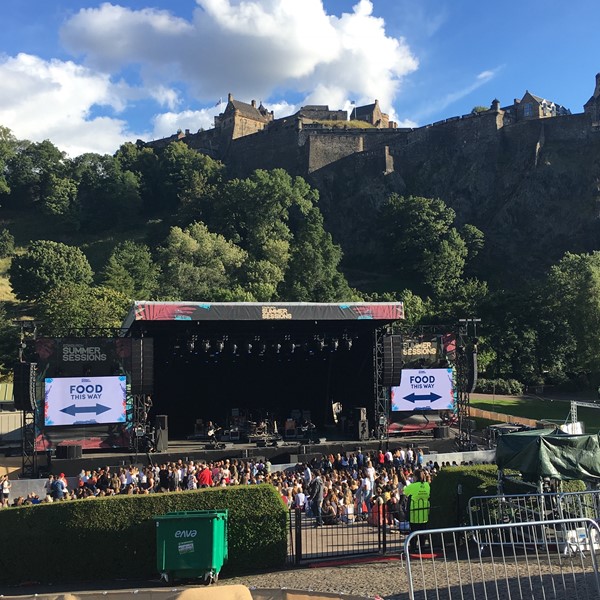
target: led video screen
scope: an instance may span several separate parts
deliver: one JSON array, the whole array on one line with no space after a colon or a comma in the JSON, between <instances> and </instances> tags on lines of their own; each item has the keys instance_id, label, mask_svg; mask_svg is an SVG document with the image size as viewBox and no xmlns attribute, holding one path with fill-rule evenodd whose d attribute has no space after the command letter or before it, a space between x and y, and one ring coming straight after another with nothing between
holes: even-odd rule
<instances>
[{"instance_id":1,"label":"led video screen","mask_svg":"<svg viewBox=\"0 0 600 600\"><path fill-rule=\"evenodd\" d=\"M454 383L453 368L445 369L402 369L400 386L391 387L391 401L392 411L412 411L441 410L452 409L454 401Z\"/></svg>"},{"instance_id":2,"label":"led video screen","mask_svg":"<svg viewBox=\"0 0 600 600\"><path fill-rule=\"evenodd\" d=\"M104 377L89 377L45 378L45 400L44 421L46 426L122 423L126 422L126 376L110 376Z\"/></svg>"}]
</instances>

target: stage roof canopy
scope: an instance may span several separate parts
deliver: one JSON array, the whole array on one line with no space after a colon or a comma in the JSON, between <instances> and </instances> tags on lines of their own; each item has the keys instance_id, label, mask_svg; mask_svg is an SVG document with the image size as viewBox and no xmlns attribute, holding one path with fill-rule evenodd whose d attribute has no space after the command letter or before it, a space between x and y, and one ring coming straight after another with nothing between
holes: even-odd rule
<instances>
[{"instance_id":1,"label":"stage roof canopy","mask_svg":"<svg viewBox=\"0 0 600 600\"><path fill-rule=\"evenodd\" d=\"M268 303L257 303L163 302L135 301L123 324L124 329L130 329L134 323L145 321L264 321L351 321L367 320L383 322L393 322L404 318L403 302L368 303L364 302L342 303L286 303L282 302Z\"/></svg>"}]
</instances>

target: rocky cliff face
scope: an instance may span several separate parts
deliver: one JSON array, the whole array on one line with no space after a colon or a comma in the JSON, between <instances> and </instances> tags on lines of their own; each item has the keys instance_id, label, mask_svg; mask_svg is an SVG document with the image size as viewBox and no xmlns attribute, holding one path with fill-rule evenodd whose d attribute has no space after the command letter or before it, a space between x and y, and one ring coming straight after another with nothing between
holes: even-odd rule
<instances>
[{"instance_id":1,"label":"rocky cliff face","mask_svg":"<svg viewBox=\"0 0 600 600\"><path fill-rule=\"evenodd\" d=\"M457 212L457 224L470 223L480 228L486 236L486 245L475 266L477 277L500 284L510 284L539 275L569 251L579 253L600 249L600 132L593 132L588 116L580 115L525 122L498 129L491 119L474 119L470 122L455 122L419 130L389 147L394 163L393 173L384 174L383 153L370 152L368 156L354 155L313 173L310 181L321 191L321 206L329 228L350 262L359 262L370 255L377 236L373 218L377 208L389 193L440 198Z\"/></svg>"}]
</instances>

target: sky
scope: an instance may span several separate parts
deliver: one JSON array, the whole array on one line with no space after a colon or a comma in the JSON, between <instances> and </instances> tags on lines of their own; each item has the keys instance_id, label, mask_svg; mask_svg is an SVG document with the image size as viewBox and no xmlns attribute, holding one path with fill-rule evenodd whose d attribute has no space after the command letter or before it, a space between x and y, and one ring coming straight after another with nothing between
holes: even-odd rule
<instances>
[{"instance_id":1,"label":"sky","mask_svg":"<svg viewBox=\"0 0 600 600\"><path fill-rule=\"evenodd\" d=\"M345 109L379 100L382 110L401 126L419 126L470 112L474 106L489 106L495 97L505 106L528 91L579 112L594 91L596 73L600 72L600 13L596 0L501 3L491 4L473 0L141 0L110 2L81 0L5 0L0 3L0 126L8 127L16 138L37 141L48 139L71 157L86 152L112 154L126 141L159 139L184 129L212 128L215 116L225 109L228 93L245 102L260 101L278 117L288 116L306 104L327 104L332 109Z\"/></svg>"}]
</instances>

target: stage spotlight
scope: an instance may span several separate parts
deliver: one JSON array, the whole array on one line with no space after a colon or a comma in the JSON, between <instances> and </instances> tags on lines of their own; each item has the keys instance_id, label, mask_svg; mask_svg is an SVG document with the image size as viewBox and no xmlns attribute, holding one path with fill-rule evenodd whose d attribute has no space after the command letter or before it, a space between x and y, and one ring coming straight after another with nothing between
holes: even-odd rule
<instances>
[{"instance_id":1,"label":"stage spotlight","mask_svg":"<svg viewBox=\"0 0 600 600\"><path fill-rule=\"evenodd\" d=\"M230 348L231 353L235 355L237 353L238 347L236 343L231 341Z\"/></svg>"},{"instance_id":2,"label":"stage spotlight","mask_svg":"<svg viewBox=\"0 0 600 600\"><path fill-rule=\"evenodd\" d=\"M284 342L284 349L287 353L292 354L294 353L296 346L293 342L292 342L288 340Z\"/></svg>"},{"instance_id":3,"label":"stage spotlight","mask_svg":"<svg viewBox=\"0 0 600 600\"><path fill-rule=\"evenodd\" d=\"M330 351L337 351L337 350L339 346L339 340L337 339L333 339L330 341L329 348L330 346Z\"/></svg>"},{"instance_id":4,"label":"stage spotlight","mask_svg":"<svg viewBox=\"0 0 600 600\"><path fill-rule=\"evenodd\" d=\"M274 348L275 353L279 354L281 350L281 346L282 347L280 343L277 343L273 345L273 350Z\"/></svg>"},{"instance_id":5,"label":"stage spotlight","mask_svg":"<svg viewBox=\"0 0 600 600\"><path fill-rule=\"evenodd\" d=\"M244 345L244 349L247 354L249 354L252 352L252 348L253 348L252 344L248 342L247 341Z\"/></svg>"},{"instance_id":6,"label":"stage spotlight","mask_svg":"<svg viewBox=\"0 0 600 600\"><path fill-rule=\"evenodd\" d=\"M266 352L267 347L265 343L264 342L260 342L256 347L259 354L262 355Z\"/></svg>"},{"instance_id":7,"label":"stage spotlight","mask_svg":"<svg viewBox=\"0 0 600 600\"><path fill-rule=\"evenodd\" d=\"M224 348L224 342L221 340L217 340L214 345L215 352L218 353L222 352Z\"/></svg>"},{"instance_id":8,"label":"stage spotlight","mask_svg":"<svg viewBox=\"0 0 600 600\"><path fill-rule=\"evenodd\" d=\"M315 337L313 343L314 347L316 351L323 351L325 344L324 340L317 337Z\"/></svg>"},{"instance_id":9,"label":"stage spotlight","mask_svg":"<svg viewBox=\"0 0 600 600\"><path fill-rule=\"evenodd\" d=\"M352 339L348 338L344 338L343 341L343 345L344 349L348 351L351 350L353 342Z\"/></svg>"},{"instance_id":10,"label":"stage spotlight","mask_svg":"<svg viewBox=\"0 0 600 600\"><path fill-rule=\"evenodd\" d=\"M209 352L210 348L210 344L209 340L203 340L202 343L202 350L205 352Z\"/></svg>"},{"instance_id":11,"label":"stage spotlight","mask_svg":"<svg viewBox=\"0 0 600 600\"><path fill-rule=\"evenodd\" d=\"M188 350L191 352L193 352L195 347L195 342L192 338L192 340L189 340L187 346L188 344Z\"/></svg>"}]
</instances>

